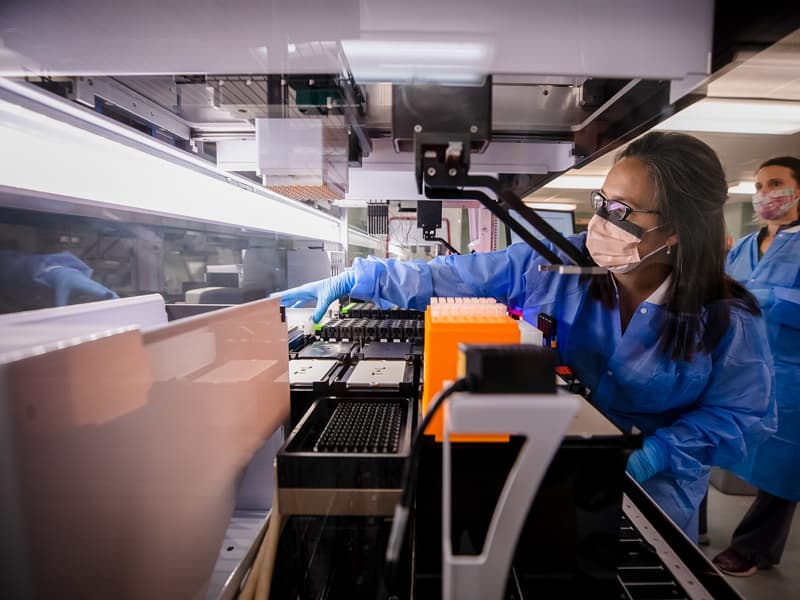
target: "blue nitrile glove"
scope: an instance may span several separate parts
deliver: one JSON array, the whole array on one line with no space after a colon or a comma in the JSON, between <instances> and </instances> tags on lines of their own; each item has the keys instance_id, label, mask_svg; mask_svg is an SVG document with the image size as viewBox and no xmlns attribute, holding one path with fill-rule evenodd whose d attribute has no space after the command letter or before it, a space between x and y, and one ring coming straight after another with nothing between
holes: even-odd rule
<instances>
[{"instance_id":1,"label":"blue nitrile glove","mask_svg":"<svg viewBox=\"0 0 800 600\"><path fill-rule=\"evenodd\" d=\"M40 280L53 289L54 293L54 301L56 306L63 306L69 303L70 298L84 296L96 300L118 298L117 294L76 269L68 267L61 267L48 270L38 276Z\"/></svg>"},{"instance_id":2,"label":"blue nitrile glove","mask_svg":"<svg viewBox=\"0 0 800 600\"><path fill-rule=\"evenodd\" d=\"M637 450L632 453L628 460L627 467L627 472L639 483L646 481L656 474L662 471L666 467L669 456L669 451L666 445L661 441L653 437L649 437L644 440L642 448Z\"/></svg>"},{"instance_id":3,"label":"blue nitrile glove","mask_svg":"<svg viewBox=\"0 0 800 600\"><path fill-rule=\"evenodd\" d=\"M349 270L333 277L309 283L281 292L274 293L269 297L281 297L281 305L293 308L298 307L310 301L316 301L317 308L312 317L315 323L320 321L330 304L340 297L349 293L355 285L355 274Z\"/></svg>"}]
</instances>

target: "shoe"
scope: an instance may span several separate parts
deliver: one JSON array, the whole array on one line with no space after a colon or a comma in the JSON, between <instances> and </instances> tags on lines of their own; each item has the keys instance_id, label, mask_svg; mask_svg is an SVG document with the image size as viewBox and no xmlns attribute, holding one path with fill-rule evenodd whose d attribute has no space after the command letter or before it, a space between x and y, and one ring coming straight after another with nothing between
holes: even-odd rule
<instances>
[{"instance_id":1,"label":"shoe","mask_svg":"<svg viewBox=\"0 0 800 600\"><path fill-rule=\"evenodd\" d=\"M739 577L749 577L756 574L759 568L756 562L742 556L730 547L714 557L712 561L719 570L728 575Z\"/></svg>"},{"instance_id":2,"label":"shoe","mask_svg":"<svg viewBox=\"0 0 800 600\"><path fill-rule=\"evenodd\" d=\"M698 544L702 546L706 546L710 545L710 537L708 533L700 533L698 536Z\"/></svg>"}]
</instances>

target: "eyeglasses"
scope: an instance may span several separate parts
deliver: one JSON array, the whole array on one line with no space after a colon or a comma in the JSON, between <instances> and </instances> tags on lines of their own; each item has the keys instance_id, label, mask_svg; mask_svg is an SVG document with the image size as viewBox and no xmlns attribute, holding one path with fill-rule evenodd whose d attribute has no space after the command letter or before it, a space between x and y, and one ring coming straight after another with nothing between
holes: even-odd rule
<instances>
[{"instance_id":1,"label":"eyeglasses","mask_svg":"<svg viewBox=\"0 0 800 600\"><path fill-rule=\"evenodd\" d=\"M605 209L608 214L617 221L624 221L633 212L657 214L661 214L660 211L654 210L635 209L618 200L610 200L605 197L601 191L597 190L591 192L591 201L592 207L596 210Z\"/></svg>"}]
</instances>

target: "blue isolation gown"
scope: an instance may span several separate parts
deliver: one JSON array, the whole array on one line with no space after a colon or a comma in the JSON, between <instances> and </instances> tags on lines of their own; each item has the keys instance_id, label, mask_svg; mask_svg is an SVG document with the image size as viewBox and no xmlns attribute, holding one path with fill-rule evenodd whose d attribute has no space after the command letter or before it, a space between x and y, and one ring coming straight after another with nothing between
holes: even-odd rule
<instances>
[{"instance_id":1,"label":"blue isolation gown","mask_svg":"<svg viewBox=\"0 0 800 600\"><path fill-rule=\"evenodd\" d=\"M36 254L0 250L0 312L10 312L48 305L42 301L42 296L52 296L52 291L49 285L44 281L44 274L49 270L62 267L74 269L90 279L92 271L85 263L72 254L66 251L52 254Z\"/></svg>"},{"instance_id":2,"label":"blue isolation gown","mask_svg":"<svg viewBox=\"0 0 800 600\"><path fill-rule=\"evenodd\" d=\"M775 382L778 411L778 429L775 435L762 444L739 465L732 470L759 488L773 495L800 502L800 224L779 231L764 256L759 261L757 233L750 234L738 241L729 254L727 264L728 273L744 285L758 298L765 316L769 343L775 368Z\"/></svg>"},{"instance_id":3,"label":"blue isolation gown","mask_svg":"<svg viewBox=\"0 0 800 600\"><path fill-rule=\"evenodd\" d=\"M670 449L667 468L642 484L647 492L691 539L697 538L697 510L707 488L709 465L730 466L742 460L749 445L760 442L775 430L775 404L767 340L762 319L733 307L729 328L712 354L697 353L691 362L675 361L658 351L658 329L666 316L658 298L666 287L638 306L623 335L618 311L589 298L589 282L576 276L538 272L538 265L548 262L526 244L513 244L507 250L481 254L441 257L427 263L421 261L403 262L371 258L354 261L356 284L350 295L388 307L394 305L424 309L431 297L493 297L513 308L522 309L525 320L536 325L539 311L556 317L560 357L592 392L592 402L624 430L635 426L648 436L653 434ZM568 239L583 250L586 234Z\"/></svg>"}]
</instances>

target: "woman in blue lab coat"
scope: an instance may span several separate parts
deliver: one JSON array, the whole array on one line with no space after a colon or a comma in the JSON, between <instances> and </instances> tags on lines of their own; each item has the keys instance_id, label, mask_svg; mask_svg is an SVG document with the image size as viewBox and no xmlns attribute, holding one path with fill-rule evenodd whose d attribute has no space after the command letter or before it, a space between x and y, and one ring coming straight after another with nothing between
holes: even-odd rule
<instances>
[{"instance_id":1,"label":"woman in blue lab coat","mask_svg":"<svg viewBox=\"0 0 800 600\"><path fill-rule=\"evenodd\" d=\"M732 575L747 576L779 563L787 540L796 506L800 496L800 212L798 208L800 197L800 159L793 157L777 157L764 162L756 173L756 193L752 200L757 217L764 223L764 228L739 240L730 252L727 263L727 272L748 288L758 299L766 320L769 342L775 367L776 396L778 409L778 429L775 435L748 455L745 461L735 467L734 471L759 489L756 499L734 533L730 547L715 557L714 561L721 570Z\"/></svg>"},{"instance_id":2,"label":"woman in blue lab coat","mask_svg":"<svg viewBox=\"0 0 800 600\"><path fill-rule=\"evenodd\" d=\"M639 428L646 436L643 449L633 452L627 470L691 538L697 539L697 509L707 486L709 465L733 465L744 458L750 445L757 443L775 430L775 404L766 334L756 301L740 284L725 276L723 207L728 193L722 166L712 149L692 136L670 133L651 133L630 144L617 158L601 190L591 194L596 211L587 232L569 240L610 272L600 277L581 277L539 272L538 266L547 262L526 244L514 244L504 251L437 258L429 263L357 258L350 272L284 292L283 301L287 306L316 299L318 319L332 300L346 293L364 300L423 309L432 296L490 296L521 311L526 320L535 324L540 311L556 317L560 357L592 391L591 401L623 429Z\"/></svg>"},{"instance_id":3,"label":"woman in blue lab coat","mask_svg":"<svg viewBox=\"0 0 800 600\"><path fill-rule=\"evenodd\" d=\"M50 254L36 254L13 251L0 251L0 312L13 312L68 304L72 302L118 298L117 294L99 283L91 279L92 269L68 251Z\"/></svg>"}]
</instances>

